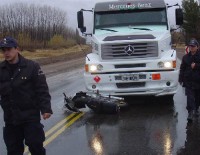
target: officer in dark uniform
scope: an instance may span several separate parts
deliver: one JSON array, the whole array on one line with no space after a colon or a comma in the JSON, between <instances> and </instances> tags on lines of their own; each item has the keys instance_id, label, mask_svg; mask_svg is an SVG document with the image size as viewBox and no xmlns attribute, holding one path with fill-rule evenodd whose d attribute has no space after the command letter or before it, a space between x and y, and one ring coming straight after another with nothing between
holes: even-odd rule
<instances>
[{"instance_id":1,"label":"officer in dark uniform","mask_svg":"<svg viewBox=\"0 0 200 155\"><path fill-rule=\"evenodd\" d=\"M193 120L193 116L198 116L199 114L198 112L200 100L200 58L200 53L198 50L199 44L196 39L192 39L189 43L189 48L190 52L187 54L183 56L181 66L180 65L179 83L185 87L185 91L187 98L187 107L186 107L188 111L188 121L192 121Z\"/></svg>"},{"instance_id":2,"label":"officer in dark uniform","mask_svg":"<svg viewBox=\"0 0 200 155\"><path fill-rule=\"evenodd\" d=\"M26 59L22 56L19 53L18 45L15 39L7 37L0 41L0 48L2 52L5 59L0 65L0 86L1 106L4 112L4 117L5 125L3 135L4 139L7 149L8 155L23 155L24 149L24 145L23 141L25 140L25 144L29 147L29 151L30 151L32 155L45 155L45 150L43 144L45 137L43 126L40 122L40 114L42 115L43 119L47 119L51 116L52 112L50 100L51 100L45 76L40 67L37 63L31 60Z\"/></svg>"}]
</instances>

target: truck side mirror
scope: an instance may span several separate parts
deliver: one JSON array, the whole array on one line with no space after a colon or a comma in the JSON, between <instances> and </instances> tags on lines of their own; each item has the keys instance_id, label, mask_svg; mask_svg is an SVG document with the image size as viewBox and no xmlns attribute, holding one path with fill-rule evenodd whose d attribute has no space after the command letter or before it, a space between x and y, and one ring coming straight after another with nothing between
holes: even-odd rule
<instances>
[{"instance_id":1,"label":"truck side mirror","mask_svg":"<svg viewBox=\"0 0 200 155\"><path fill-rule=\"evenodd\" d=\"M78 27L81 31L82 33L85 32L86 32L86 26L85 28L84 24L83 11L78 11L77 14Z\"/></svg>"},{"instance_id":2,"label":"truck side mirror","mask_svg":"<svg viewBox=\"0 0 200 155\"><path fill-rule=\"evenodd\" d=\"M183 23L183 13L182 9L179 8L175 10L176 14L176 25L182 25Z\"/></svg>"}]
</instances>

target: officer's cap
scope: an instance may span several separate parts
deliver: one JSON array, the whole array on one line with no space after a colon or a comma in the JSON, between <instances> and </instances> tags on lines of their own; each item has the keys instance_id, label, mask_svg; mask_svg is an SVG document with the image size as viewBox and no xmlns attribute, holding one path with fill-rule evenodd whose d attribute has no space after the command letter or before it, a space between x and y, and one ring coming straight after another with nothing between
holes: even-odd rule
<instances>
[{"instance_id":1,"label":"officer's cap","mask_svg":"<svg viewBox=\"0 0 200 155\"><path fill-rule=\"evenodd\" d=\"M191 39L189 43L189 46L197 46L198 48L199 44L198 41L195 39Z\"/></svg>"},{"instance_id":2,"label":"officer's cap","mask_svg":"<svg viewBox=\"0 0 200 155\"><path fill-rule=\"evenodd\" d=\"M11 47L18 47L18 43L17 42L14 38L10 37L7 37L3 38L0 42L0 48Z\"/></svg>"}]
</instances>

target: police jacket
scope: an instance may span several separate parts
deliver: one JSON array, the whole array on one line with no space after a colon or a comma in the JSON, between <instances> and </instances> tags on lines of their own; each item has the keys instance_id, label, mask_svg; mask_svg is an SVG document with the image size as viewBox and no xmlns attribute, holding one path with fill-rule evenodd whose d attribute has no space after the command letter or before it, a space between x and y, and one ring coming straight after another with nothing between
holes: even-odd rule
<instances>
[{"instance_id":1,"label":"police jacket","mask_svg":"<svg viewBox=\"0 0 200 155\"><path fill-rule=\"evenodd\" d=\"M19 54L19 62L17 67L11 76L10 71L9 65L7 61L3 61L0 65L0 86L1 106L4 112L4 117L5 123L12 124L18 124L26 122L35 121L40 121L40 113L52 113L50 99L51 101L51 96L50 96L47 84L45 75L41 70L39 64L31 60L26 59Z\"/></svg>"},{"instance_id":2,"label":"police jacket","mask_svg":"<svg viewBox=\"0 0 200 155\"><path fill-rule=\"evenodd\" d=\"M183 56L181 66L180 65L179 82L184 84L182 85L188 88L195 89L200 89L200 53L198 50L193 56L191 53L191 52ZM195 66L192 70L191 65L193 63L195 63Z\"/></svg>"}]
</instances>

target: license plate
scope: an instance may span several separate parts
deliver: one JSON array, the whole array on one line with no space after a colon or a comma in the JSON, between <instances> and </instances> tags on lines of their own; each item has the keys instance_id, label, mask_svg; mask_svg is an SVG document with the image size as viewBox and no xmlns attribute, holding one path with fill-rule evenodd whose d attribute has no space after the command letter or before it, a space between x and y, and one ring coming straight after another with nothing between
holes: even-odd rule
<instances>
[{"instance_id":1,"label":"license plate","mask_svg":"<svg viewBox=\"0 0 200 155\"><path fill-rule=\"evenodd\" d=\"M138 81L139 79L139 74L126 74L121 76L122 81Z\"/></svg>"}]
</instances>

